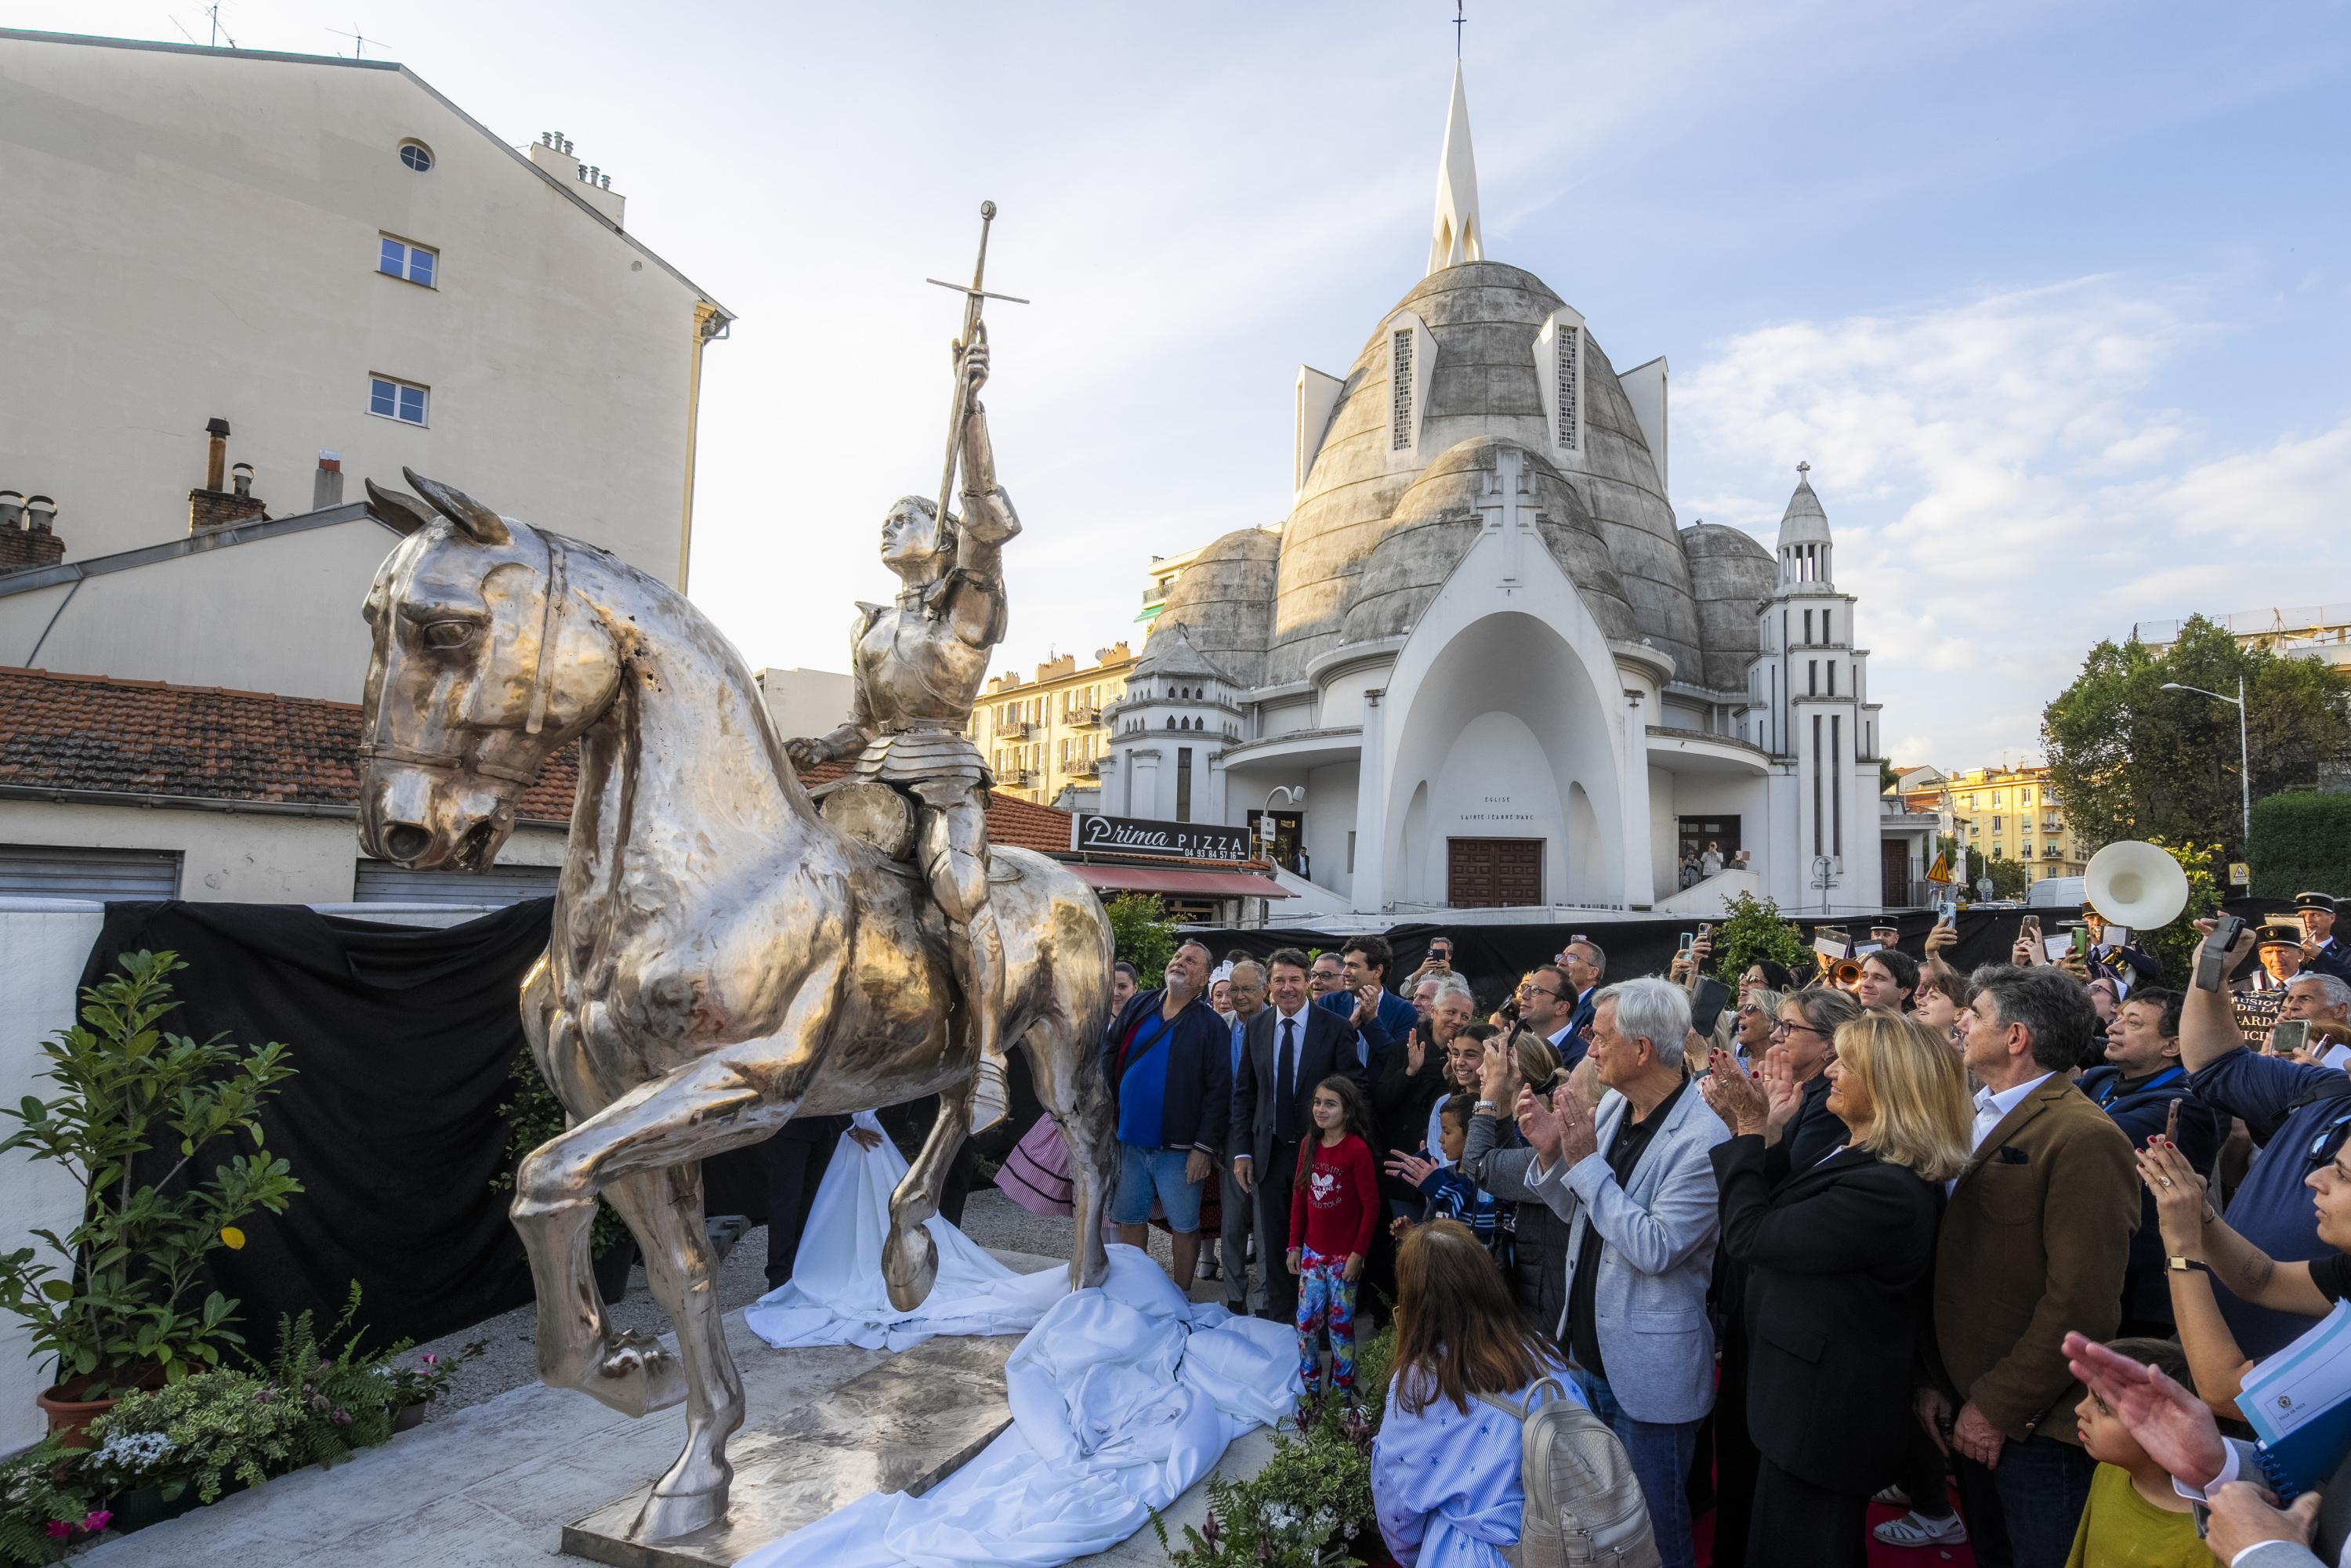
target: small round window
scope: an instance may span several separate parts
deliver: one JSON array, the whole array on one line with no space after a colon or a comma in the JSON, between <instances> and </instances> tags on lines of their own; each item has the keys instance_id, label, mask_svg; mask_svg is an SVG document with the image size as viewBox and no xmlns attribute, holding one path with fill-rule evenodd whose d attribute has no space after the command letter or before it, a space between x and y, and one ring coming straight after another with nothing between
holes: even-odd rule
<instances>
[{"instance_id":1,"label":"small round window","mask_svg":"<svg viewBox=\"0 0 2351 1568\"><path fill-rule=\"evenodd\" d=\"M420 141L411 140L402 143L399 149L400 159L406 167L414 172L422 172L430 171L434 165L434 156L430 149Z\"/></svg>"}]
</instances>

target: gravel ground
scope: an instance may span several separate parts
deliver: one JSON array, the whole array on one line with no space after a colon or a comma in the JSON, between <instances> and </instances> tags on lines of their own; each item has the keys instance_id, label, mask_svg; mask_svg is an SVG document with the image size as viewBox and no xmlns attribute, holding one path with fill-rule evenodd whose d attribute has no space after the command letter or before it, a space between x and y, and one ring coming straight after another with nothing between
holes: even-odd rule
<instances>
[{"instance_id":1,"label":"gravel ground","mask_svg":"<svg viewBox=\"0 0 2351 1568\"><path fill-rule=\"evenodd\" d=\"M486 1342L486 1354L457 1370L447 1396L428 1409L428 1421L538 1380L532 1307L526 1305L417 1348L451 1356L475 1339ZM967 1199L964 1228L973 1239L992 1250L1066 1259L1071 1251L1075 1228L1071 1218L1032 1216L991 1186L976 1189ZM765 1293L766 1228L758 1226L744 1235L721 1265L718 1303L723 1313L737 1311ZM672 1326L646 1287L643 1266L632 1269L627 1299L607 1311L617 1326L664 1333ZM1169 1263L1168 1237L1155 1229L1150 1239L1152 1254L1165 1267ZM1196 1299L1206 1300L1220 1286L1209 1281L1193 1291Z\"/></svg>"}]
</instances>

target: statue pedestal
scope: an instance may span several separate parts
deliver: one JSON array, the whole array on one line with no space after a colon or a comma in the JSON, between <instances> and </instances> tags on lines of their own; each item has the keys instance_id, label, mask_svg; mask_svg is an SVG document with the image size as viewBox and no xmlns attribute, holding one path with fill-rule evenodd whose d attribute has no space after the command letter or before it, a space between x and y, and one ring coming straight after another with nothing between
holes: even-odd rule
<instances>
[{"instance_id":1,"label":"statue pedestal","mask_svg":"<svg viewBox=\"0 0 2351 1568\"><path fill-rule=\"evenodd\" d=\"M1009 1425L1002 1369L1019 1336L936 1338L866 1368L797 1404L749 1411L745 1427L727 1444L735 1471L727 1517L716 1524L667 1541L643 1542L633 1533L651 1483L562 1528L561 1551L617 1568L727 1568L747 1554L872 1491L922 1493L966 1462ZM826 1352L768 1351L768 1354L822 1354Z\"/></svg>"}]
</instances>

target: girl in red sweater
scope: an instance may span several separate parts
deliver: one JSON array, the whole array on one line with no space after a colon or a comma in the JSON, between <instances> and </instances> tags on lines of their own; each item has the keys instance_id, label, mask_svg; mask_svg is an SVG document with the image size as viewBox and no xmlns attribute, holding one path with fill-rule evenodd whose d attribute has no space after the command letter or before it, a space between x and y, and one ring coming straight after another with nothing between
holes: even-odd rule
<instances>
[{"instance_id":1,"label":"girl in red sweater","mask_svg":"<svg viewBox=\"0 0 2351 1568\"><path fill-rule=\"evenodd\" d=\"M1353 1392L1354 1342L1353 1324L1356 1289L1380 1207L1376 1169L1369 1148L1370 1117L1366 1101L1353 1080L1335 1074L1317 1084L1311 1103L1311 1116L1319 1134L1310 1154L1299 1159L1290 1208L1288 1267L1301 1280L1296 1321L1304 1387L1309 1397L1319 1394L1321 1383L1321 1335L1326 1329L1331 1346L1332 1383L1336 1389Z\"/></svg>"}]
</instances>

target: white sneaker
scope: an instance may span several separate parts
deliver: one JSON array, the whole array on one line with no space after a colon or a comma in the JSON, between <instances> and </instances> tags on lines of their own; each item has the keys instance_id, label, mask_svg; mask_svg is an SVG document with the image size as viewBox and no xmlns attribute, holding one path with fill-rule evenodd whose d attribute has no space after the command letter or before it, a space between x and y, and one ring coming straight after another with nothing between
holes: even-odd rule
<instances>
[{"instance_id":1,"label":"white sneaker","mask_svg":"<svg viewBox=\"0 0 2351 1568\"><path fill-rule=\"evenodd\" d=\"M1877 1541L1895 1547L1919 1548L1963 1543L1968 1538L1965 1525L1957 1511L1941 1520L1927 1520L1914 1510L1901 1518L1874 1526L1873 1534Z\"/></svg>"},{"instance_id":2,"label":"white sneaker","mask_svg":"<svg viewBox=\"0 0 2351 1568\"><path fill-rule=\"evenodd\" d=\"M1008 1112L1008 1090L1003 1066L994 1059L983 1056L978 1065L973 1092L971 1134L984 1131L1005 1118Z\"/></svg>"}]
</instances>

